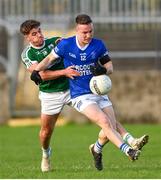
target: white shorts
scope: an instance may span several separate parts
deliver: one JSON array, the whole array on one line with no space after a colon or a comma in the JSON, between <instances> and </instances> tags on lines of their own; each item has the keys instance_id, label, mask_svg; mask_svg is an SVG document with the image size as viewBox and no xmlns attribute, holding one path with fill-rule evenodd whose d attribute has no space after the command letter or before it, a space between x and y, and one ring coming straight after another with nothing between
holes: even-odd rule
<instances>
[{"instance_id":1,"label":"white shorts","mask_svg":"<svg viewBox=\"0 0 161 180\"><path fill-rule=\"evenodd\" d=\"M64 106L65 105L70 105L71 101L70 94L69 90L61 92L59 92L48 93L42 92L40 90L39 94L39 98L41 101L41 113L43 114L52 115L60 113Z\"/></svg>"},{"instance_id":2,"label":"white shorts","mask_svg":"<svg viewBox=\"0 0 161 180\"><path fill-rule=\"evenodd\" d=\"M112 105L112 103L109 99L107 95L99 96L101 95L89 94L85 94L87 95L82 95L73 99L72 100L72 107L74 107L77 111L82 112L88 105L96 103L102 110L104 108Z\"/></svg>"}]
</instances>

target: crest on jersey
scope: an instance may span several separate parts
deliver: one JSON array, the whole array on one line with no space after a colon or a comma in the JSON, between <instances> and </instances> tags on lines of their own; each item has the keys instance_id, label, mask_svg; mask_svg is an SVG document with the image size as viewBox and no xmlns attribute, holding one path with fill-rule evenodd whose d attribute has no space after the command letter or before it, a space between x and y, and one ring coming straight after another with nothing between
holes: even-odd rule
<instances>
[{"instance_id":1,"label":"crest on jersey","mask_svg":"<svg viewBox=\"0 0 161 180\"><path fill-rule=\"evenodd\" d=\"M57 46L54 48L55 53L57 53L59 50Z\"/></svg>"},{"instance_id":2,"label":"crest on jersey","mask_svg":"<svg viewBox=\"0 0 161 180\"><path fill-rule=\"evenodd\" d=\"M49 49L53 49L55 47L53 46L55 45L52 44L48 45L48 47Z\"/></svg>"},{"instance_id":3,"label":"crest on jersey","mask_svg":"<svg viewBox=\"0 0 161 180\"><path fill-rule=\"evenodd\" d=\"M95 59L96 57L96 53L93 51L91 54L91 59Z\"/></svg>"},{"instance_id":4,"label":"crest on jersey","mask_svg":"<svg viewBox=\"0 0 161 180\"><path fill-rule=\"evenodd\" d=\"M40 55L42 53L38 51L37 50L36 55Z\"/></svg>"},{"instance_id":5,"label":"crest on jersey","mask_svg":"<svg viewBox=\"0 0 161 180\"><path fill-rule=\"evenodd\" d=\"M44 51L42 52L45 57L48 53L47 51L46 51Z\"/></svg>"}]
</instances>

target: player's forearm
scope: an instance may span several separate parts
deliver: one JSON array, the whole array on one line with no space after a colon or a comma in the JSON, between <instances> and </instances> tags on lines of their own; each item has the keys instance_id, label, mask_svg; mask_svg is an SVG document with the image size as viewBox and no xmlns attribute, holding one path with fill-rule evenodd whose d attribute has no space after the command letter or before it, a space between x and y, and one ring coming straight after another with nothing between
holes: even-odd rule
<instances>
[{"instance_id":1,"label":"player's forearm","mask_svg":"<svg viewBox=\"0 0 161 180\"><path fill-rule=\"evenodd\" d=\"M63 70L58 70L52 71L48 70L39 72L40 75L43 80L50 80L57 79L58 78L66 75L64 68Z\"/></svg>"},{"instance_id":2,"label":"player's forearm","mask_svg":"<svg viewBox=\"0 0 161 180\"><path fill-rule=\"evenodd\" d=\"M112 61L107 62L109 63L104 64L104 66L106 69L107 70L106 73L108 75L113 73L113 66Z\"/></svg>"},{"instance_id":3,"label":"player's forearm","mask_svg":"<svg viewBox=\"0 0 161 180\"><path fill-rule=\"evenodd\" d=\"M32 64L28 69L27 68L28 72L32 73L34 71L32 70L36 70L35 69L38 64L39 63L36 63Z\"/></svg>"},{"instance_id":4,"label":"player's forearm","mask_svg":"<svg viewBox=\"0 0 161 180\"><path fill-rule=\"evenodd\" d=\"M56 59L52 53L51 53L39 63L35 69L37 71L42 71L46 69L47 69L48 66Z\"/></svg>"}]
</instances>

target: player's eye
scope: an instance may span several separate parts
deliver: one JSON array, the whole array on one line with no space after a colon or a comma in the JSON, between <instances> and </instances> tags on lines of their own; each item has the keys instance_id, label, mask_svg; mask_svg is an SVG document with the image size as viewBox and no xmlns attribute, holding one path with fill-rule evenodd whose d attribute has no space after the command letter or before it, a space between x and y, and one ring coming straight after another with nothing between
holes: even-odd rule
<instances>
[{"instance_id":1,"label":"player's eye","mask_svg":"<svg viewBox=\"0 0 161 180\"><path fill-rule=\"evenodd\" d=\"M85 35L89 33L87 32L82 33Z\"/></svg>"},{"instance_id":2,"label":"player's eye","mask_svg":"<svg viewBox=\"0 0 161 180\"><path fill-rule=\"evenodd\" d=\"M33 31L32 36L36 36L36 32L34 32Z\"/></svg>"}]
</instances>

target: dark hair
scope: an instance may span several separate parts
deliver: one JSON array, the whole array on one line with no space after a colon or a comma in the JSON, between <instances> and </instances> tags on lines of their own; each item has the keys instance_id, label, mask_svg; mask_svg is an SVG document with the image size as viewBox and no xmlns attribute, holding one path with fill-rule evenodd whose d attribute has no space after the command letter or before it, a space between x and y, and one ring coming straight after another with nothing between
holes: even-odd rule
<instances>
[{"instance_id":1,"label":"dark hair","mask_svg":"<svg viewBox=\"0 0 161 180\"><path fill-rule=\"evenodd\" d=\"M88 24L92 23L92 21L90 17L91 16L89 16L85 14L81 14L77 15L77 16L75 20L76 23L79 24Z\"/></svg>"},{"instance_id":2,"label":"dark hair","mask_svg":"<svg viewBox=\"0 0 161 180\"><path fill-rule=\"evenodd\" d=\"M31 20L27 20L20 25L20 32L24 35L28 35L33 28L35 28L39 27L41 23L38 21L30 19Z\"/></svg>"}]
</instances>

